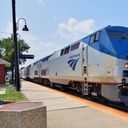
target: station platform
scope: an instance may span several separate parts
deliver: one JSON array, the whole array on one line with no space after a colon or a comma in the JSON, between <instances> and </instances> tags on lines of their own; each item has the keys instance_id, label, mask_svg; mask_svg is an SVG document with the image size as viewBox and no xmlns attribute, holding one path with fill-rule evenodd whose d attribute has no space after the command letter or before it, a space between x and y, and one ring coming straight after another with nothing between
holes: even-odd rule
<instances>
[{"instance_id":1,"label":"station platform","mask_svg":"<svg viewBox=\"0 0 128 128\"><path fill-rule=\"evenodd\" d=\"M28 101L39 102L43 102L46 107L47 105L47 128L128 128L128 113L124 112L96 103L94 103L85 99L67 94L63 92L56 90L43 86L33 83L25 81L22 81L22 86L21 91Z\"/></svg>"}]
</instances>

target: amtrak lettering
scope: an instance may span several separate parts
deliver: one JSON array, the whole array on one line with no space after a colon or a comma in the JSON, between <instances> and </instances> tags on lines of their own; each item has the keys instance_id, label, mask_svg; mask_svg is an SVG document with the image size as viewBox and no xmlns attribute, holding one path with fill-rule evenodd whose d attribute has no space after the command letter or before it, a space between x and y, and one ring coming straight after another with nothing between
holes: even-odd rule
<instances>
[{"instance_id":1,"label":"amtrak lettering","mask_svg":"<svg viewBox=\"0 0 128 128\"><path fill-rule=\"evenodd\" d=\"M73 55L68 58L80 57L80 54L75 54L77 55Z\"/></svg>"}]
</instances>

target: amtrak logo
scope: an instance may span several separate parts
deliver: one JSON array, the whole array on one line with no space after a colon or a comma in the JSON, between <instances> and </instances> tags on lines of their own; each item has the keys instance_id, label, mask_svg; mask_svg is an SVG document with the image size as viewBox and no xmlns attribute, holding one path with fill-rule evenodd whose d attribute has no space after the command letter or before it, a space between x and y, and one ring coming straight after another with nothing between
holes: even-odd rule
<instances>
[{"instance_id":1,"label":"amtrak logo","mask_svg":"<svg viewBox=\"0 0 128 128\"><path fill-rule=\"evenodd\" d=\"M68 57L71 59L67 62L72 69L74 72L78 61L80 57L76 59L73 59L74 57L79 56L81 55L79 54L74 56Z\"/></svg>"}]
</instances>

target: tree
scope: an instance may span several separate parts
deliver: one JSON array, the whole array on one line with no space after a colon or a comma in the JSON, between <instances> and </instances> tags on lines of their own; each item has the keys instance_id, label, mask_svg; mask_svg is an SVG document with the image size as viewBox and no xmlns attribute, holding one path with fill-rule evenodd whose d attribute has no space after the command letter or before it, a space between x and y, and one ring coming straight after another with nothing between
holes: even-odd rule
<instances>
[{"instance_id":1,"label":"tree","mask_svg":"<svg viewBox=\"0 0 128 128\"><path fill-rule=\"evenodd\" d=\"M10 38L7 38L0 40L0 58L1 58L11 63L12 61L12 55L14 52L14 43L13 39L9 37ZM28 44L26 44L24 40L19 40L18 43L19 54L23 54L23 52L28 52L29 47L30 48ZM21 63L23 63L27 60L24 59L23 58L20 62ZM12 67L8 68L11 69L11 68Z\"/></svg>"},{"instance_id":2,"label":"tree","mask_svg":"<svg viewBox=\"0 0 128 128\"><path fill-rule=\"evenodd\" d=\"M4 54L4 49L2 48L0 48L0 57L1 59Z\"/></svg>"}]
</instances>

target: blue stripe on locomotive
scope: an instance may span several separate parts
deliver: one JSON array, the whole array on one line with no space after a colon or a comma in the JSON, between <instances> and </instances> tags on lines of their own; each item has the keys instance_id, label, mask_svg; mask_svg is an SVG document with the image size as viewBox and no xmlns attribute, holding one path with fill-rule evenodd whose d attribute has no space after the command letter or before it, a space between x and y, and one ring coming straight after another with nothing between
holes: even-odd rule
<instances>
[{"instance_id":1,"label":"blue stripe on locomotive","mask_svg":"<svg viewBox=\"0 0 128 128\"><path fill-rule=\"evenodd\" d=\"M99 51L107 54L113 56L123 59L126 59L126 56L128 56L128 39L113 39L108 36L107 31L115 31L126 32L127 36L128 34L128 28L124 27L114 26L109 26L105 28L100 30L101 31L100 35L99 42L95 42L89 45L89 46L94 48L95 49ZM87 37L80 40L81 41L87 44L89 42L90 36Z\"/></svg>"}]
</instances>

